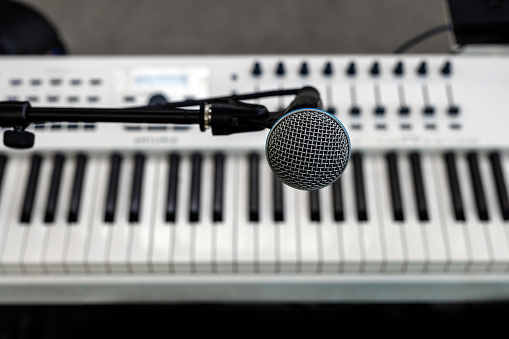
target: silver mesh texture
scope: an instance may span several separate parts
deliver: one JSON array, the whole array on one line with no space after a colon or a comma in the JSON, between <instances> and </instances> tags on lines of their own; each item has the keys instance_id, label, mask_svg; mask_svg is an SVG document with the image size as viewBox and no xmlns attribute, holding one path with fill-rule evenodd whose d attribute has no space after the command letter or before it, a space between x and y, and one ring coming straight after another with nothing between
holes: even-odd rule
<instances>
[{"instance_id":1,"label":"silver mesh texture","mask_svg":"<svg viewBox=\"0 0 509 339\"><path fill-rule=\"evenodd\" d=\"M272 127L267 138L266 147L266 155L269 165L275 174L286 184L294 188L302 190L315 190L328 186L338 179L345 169L348 163L350 155L350 142L348 134L341 123L333 116L323 111L311 109L301 109L289 113L284 116Z\"/></svg>"}]
</instances>

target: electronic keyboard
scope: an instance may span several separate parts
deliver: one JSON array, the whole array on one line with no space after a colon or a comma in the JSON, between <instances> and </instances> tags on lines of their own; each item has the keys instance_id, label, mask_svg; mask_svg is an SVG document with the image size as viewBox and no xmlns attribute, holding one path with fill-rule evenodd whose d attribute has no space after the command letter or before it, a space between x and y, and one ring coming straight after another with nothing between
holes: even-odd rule
<instances>
[{"instance_id":1,"label":"electronic keyboard","mask_svg":"<svg viewBox=\"0 0 509 339\"><path fill-rule=\"evenodd\" d=\"M37 136L33 150L0 149L0 303L42 303L264 301L362 302L503 300L509 297L509 141L507 111L509 104L509 58L498 55L459 55L284 55L143 57L60 56L0 58L0 100L29 100L32 106L125 107L313 85L320 91L325 110L338 117L351 135L352 155L347 170L332 186L316 191L299 191L283 185L272 173L263 155L267 131L216 137L193 126L121 123L40 123L27 128ZM288 106L292 96L251 100L275 111Z\"/></svg>"}]
</instances>

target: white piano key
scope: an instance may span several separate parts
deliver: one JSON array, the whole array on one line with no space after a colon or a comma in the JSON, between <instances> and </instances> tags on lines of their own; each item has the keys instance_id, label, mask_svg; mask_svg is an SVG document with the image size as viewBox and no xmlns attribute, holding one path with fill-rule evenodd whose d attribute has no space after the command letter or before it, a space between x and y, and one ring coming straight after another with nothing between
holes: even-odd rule
<instances>
[{"instance_id":1,"label":"white piano key","mask_svg":"<svg viewBox=\"0 0 509 339\"><path fill-rule=\"evenodd\" d=\"M320 222L316 221L311 221L310 214L310 191L295 190L295 206L298 247L298 261L297 270L300 272L311 272L316 273L322 260L321 253L321 246L319 242L321 240L318 228L321 227Z\"/></svg>"},{"instance_id":2,"label":"white piano key","mask_svg":"<svg viewBox=\"0 0 509 339\"><path fill-rule=\"evenodd\" d=\"M276 241L277 243L276 232L276 228L281 226L274 221L273 205L274 207L273 198L273 173L264 157L260 155L260 161L259 165L260 171L260 218L261 222L255 227L257 232L255 240L256 242L256 266L255 268L257 272L274 272L276 268L277 258Z\"/></svg>"},{"instance_id":3,"label":"white piano key","mask_svg":"<svg viewBox=\"0 0 509 339\"><path fill-rule=\"evenodd\" d=\"M183 154L180 160L180 164L178 186L178 197L177 216L175 224L169 226L174 233L170 238L174 241L171 245L172 250L170 260L170 270L177 273L191 273L191 266L192 256L191 251L193 238L192 234L194 225L191 225L189 221L189 205L191 188L192 154Z\"/></svg>"},{"instance_id":4,"label":"white piano key","mask_svg":"<svg viewBox=\"0 0 509 339\"><path fill-rule=\"evenodd\" d=\"M124 154L120 169L118 185L117 202L115 217L113 223L108 223L102 222L100 227L110 229L110 236L109 243L104 244L107 246L106 251L108 271L115 273L126 273L128 269L127 263L128 261L128 253L130 249L129 235L131 226L129 222L129 215L130 203L134 174L134 154Z\"/></svg>"},{"instance_id":5,"label":"white piano key","mask_svg":"<svg viewBox=\"0 0 509 339\"><path fill-rule=\"evenodd\" d=\"M64 270L68 273L84 273L90 271L87 261L93 226L97 217L96 213L104 217L100 210L96 210L99 202L104 204L106 192L105 186L107 178L104 167L108 167L104 163L106 158L102 155L91 155L88 157L83 180L83 188L81 202L77 222L68 224L66 228L66 240L63 251L64 257Z\"/></svg>"},{"instance_id":6,"label":"white piano key","mask_svg":"<svg viewBox=\"0 0 509 339\"><path fill-rule=\"evenodd\" d=\"M214 186L214 156L209 154L204 154L202 161L201 174L200 195L201 199L200 204L200 217L198 222L191 224L193 235L193 247L191 250L192 261L191 262L193 272L204 273L211 273L213 268L213 228L219 227L213 223L212 201Z\"/></svg>"},{"instance_id":7,"label":"white piano key","mask_svg":"<svg viewBox=\"0 0 509 339\"><path fill-rule=\"evenodd\" d=\"M235 236L235 263L234 270L237 272L254 272L256 257L255 240L258 224L260 222L264 222L264 220L260 220L259 222L249 220L249 159L248 155L241 155L239 161L239 184L237 188L236 198L239 207L236 217L234 232Z\"/></svg>"},{"instance_id":8,"label":"white piano key","mask_svg":"<svg viewBox=\"0 0 509 339\"><path fill-rule=\"evenodd\" d=\"M448 211L446 214L449 218L446 223L454 228L454 224L460 224L455 227L464 227L465 239L464 243L467 248L467 252L470 256L470 260L466 269L469 271L485 271L490 265L492 258L488 250L486 234L489 223L488 221L480 221L478 217L477 210L470 172L468 166L466 155L460 154L456 159L458 174L462 191L462 197L464 205L466 221L458 223L454 218L452 205L447 205ZM441 166L444 180L446 178L446 169L443 160ZM447 189L441 191L443 195L449 195L449 202L451 197ZM481 174L482 181L483 169L479 163ZM487 183L483 181L483 188L486 190Z\"/></svg>"},{"instance_id":9,"label":"white piano key","mask_svg":"<svg viewBox=\"0 0 509 339\"><path fill-rule=\"evenodd\" d=\"M65 273L65 265L66 235L68 226L68 216L73 186L76 167L76 155L71 155L66 157L62 173L61 182L57 208L54 221L49 228L49 234L47 244L42 257L44 270L49 273ZM82 194L86 188L83 185ZM81 203L83 204L83 195Z\"/></svg>"},{"instance_id":10,"label":"white piano key","mask_svg":"<svg viewBox=\"0 0 509 339\"><path fill-rule=\"evenodd\" d=\"M335 224L338 228L338 236L340 260L338 268L340 272L359 272L366 262L366 260L361 243L355 200L355 187L352 164L350 164L341 176L344 199L344 205L345 211L344 222L336 222Z\"/></svg>"},{"instance_id":11,"label":"white piano key","mask_svg":"<svg viewBox=\"0 0 509 339\"><path fill-rule=\"evenodd\" d=\"M496 184L489 159L487 154L483 154L479 159L481 172L488 206L492 206L490 217L490 221L485 229L487 233L487 237L489 245L490 252L494 258L489 267L489 270L495 272L503 272L509 270L509 252L507 226L507 221L503 220L502 214L500 210L496 188ZM506 185L509 183L509 155L500 152L500 160Z\"/></svg>"},{"instance_id":12,"label":"white piano key","mask_svg":"<svg viewBox=\"0 0 509 339\"><path fill-rule=\"evenodd\" d=\"M408 155L403 153L398 155L397 165L401 180L400 185L403 203L405 221L401 228L404 250L407 254L408 260L404 270L408 272L423 272L429 266L431 259L429 255L424 228L427 227L427 222L423 222L419 221L415 196L412 179L411 167Z\"/></svg>"},{"instance_id":13,"label":"white piano key","mask_svg":"<svg viewBox=\"0 0 509 339\"><path fill-rule=\"evenodd\" d=\"M466 254L460 250L460 246L454 247L454 243L450 244L449 236L463 237L460 230L455 233L453 229L449 230L444 223L443 212L443 206L444 204L439 193L446 185L439 180L439 171L437 165L437 159L435 155L423 154L421 157L421 165L426 193L429 221L421 223L428 250L429 264L426 269L428 271L444 270L451 271L451 264L455 264L455 267L464 266L466 258ZM456 266L455 258L460 260Z\"/></svg>"},{"instance_id":14,"label":"white piano key","mask_svg":"<svg viewBox=\"0 0 509 339\"><path fill-rule=\"evenodd\" d=\"M44 224L45 209L48 198L53 168L54 158L50 155L44 155L40 169L37 191L35 196L32 214L31 221L28 227L24 227L27 234L25 249L22 254L22 267L25 272L36 273L43 273L42 260L45 244L48 238L50 225L45 223Z\"/></svg>"},{"instance_id":15,"label":"white piano key","mask_svg":"<svg viewBox=\"0 0 509 339\"><path fill-rule=\"evenodd\" d=\"M381 237L382 239L378 217L378 203L376 200L376 195L374 182L375 178L372 176L374 165L372 156L368 155L363 155L363 170L364 184L368 217L368 221L359 222L359 228L361 240L361 244L366 260L365 264L361 266L361 270L367 272L379 271L383 269L387 263L386 252L383 247Z\"/></svg>"},{"instance_id":16,"label":"white piano key","mask_svg":"<svg viewBox=\"0 0 509 339\"><path fill-rule=\"evenodd\" d=\"M2 198L2 220L3 222L0 252L0 267L3 273L21 273L21 264L19 255L24 226L19 226L19 220L26 187L26 182L30 167L30 159L27 157L12 157L7 165Z\"/></svg>"},{"instance_id":17,"label":"white piano key","mask_svg":"<svg viewBox=\"0 0 509 339\"><path fill-rule=\"evenodd\" d=\"M333 203L332 186L320 190L321 218L321 224L318 230L319 232L319 243L321 247L320 252L322 257L319 269L320 272L338 272L340 259L340 247L338 233L340 225L334 222L334 212ZM344 199L344 189L342 186L343 194Z\"/></svg>"},{"instance_id":18,"label":"white piano key","mask_svg":"<svg viewBox=\"0 0 509 339\"><path fill-rule=\"evenodd\" d=\"M172 237L175 229L175 223L166 222L166 207L168 189L170 162L166 155L160 157L155 157L156 166L160 169L155 173L154 186L154 193L156 197L152 207L154 215L150 217L154 219L153 233L151 239L149 251L150 265L155 273L168 273L170 269L169 265L173 247ZM181 204L180 196L177 196L177 207ZM179 213L176 218L182 217Z\"/></svg>"},{"instance_id":19,"label":"white piano key","mask_svg":"<svg viewBox=\"0 0 509 339\"><path fill-rule=\"evenodd\" d=\"M394 220L393 213L391 191L387 163L384 155L371 155L372 163L371 170L375 192L376 218L380 227L380 232L383 250L387 259L382 268L383 272L399 272L403 270L407 263L407 257L403 247L401 230L404 226L403 222Z\"/></svg>"},{"instance_id":20,"label":"white piano key","mask_svg":"<svg viewBox=\"0 0 509 339\"><path fill-rule=\"evenodd\" d=\"M95 197L92 197L94 207L92 211L92 216L89 220L89 235L85 252L85 263L87 270L93 273L106 273L109 269L108 261L109 249L111 242L111 235L114 226L104 223L108 187L108 183L110 174L111 162L111 156L100 156L93 159L99 168L99 173L95 183L99 188ZM122 217L118 204L119 195L117 198L117 203L115 217L116 219ZM121 172L123 170L121 165Z\"/></svg>"},{"instance_id":21,"label":"white piano key","mask_svg":"<svg viewBox=\"0 0 509 339\"><path fill-rule=\"evenodd\" d=\"M213 260L213 271L221 273L232 273L234 266L234 249L236 246L234 238L234 229L238 213L240 207L237 198L240 177L239 168L240 156L232 155L225 156L224 171L224 199L223 222L214 224L213 230L213 250L212 254Z\"/></svg>"},{"instance_id":22,"label":"white piano key","mask_svg":"<svg viewBox=\"0 0 509 339\"><path fill-rule=\"evenodd\" d=\"M295 272L297 271L300 255L299 250L298 227L296 219L297 215L294 211L296 204L295 198L296 190L287 185L283 184L283 206L284 220L275 225L277 248L278 267L276 267L276 271L287 272Z\"/></svg>"},{"instance_id":23,"label":"white piano key","mask_svg":"<svg viewBox=\"0 0 509 339\"><path fill-rule=\"evenodd\" d=\"M156 221L156 217L163 221L162 214L156 214L158 204L164 206L164 199L156 199L159 195L159 191L165 191L159 187L163 181L158 181L159 177L160 163L159 159L153 155L147 155L145 160L142 183L141 203L139 221L128 225L130 249L128 255L128 271L142 273L151 272L153 269L150 263L151 243Z\"/></svg>"}]
</instances>

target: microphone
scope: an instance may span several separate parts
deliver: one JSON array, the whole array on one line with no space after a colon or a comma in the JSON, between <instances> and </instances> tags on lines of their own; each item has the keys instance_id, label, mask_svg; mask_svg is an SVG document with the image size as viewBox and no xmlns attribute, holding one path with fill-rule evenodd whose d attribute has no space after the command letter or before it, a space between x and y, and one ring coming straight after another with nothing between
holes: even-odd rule
<instances>
[{"instance_id":1,"label":"microphone","mask_svg":"<svg viewBox=\"0 0 509 339\"><path fill-rule=\"evenodd\" d=\"M337 180L347 167L351 152L351 143L348 133L342 123L334 116L320 109L321 103L318 92L313 87L304 87L296 98L287 108L284 115L277 120L269 132L267 137L265 151L268 164L274 173L288 186L301 190L316 190L329 186Z\"/></svg>"}]
</instances>

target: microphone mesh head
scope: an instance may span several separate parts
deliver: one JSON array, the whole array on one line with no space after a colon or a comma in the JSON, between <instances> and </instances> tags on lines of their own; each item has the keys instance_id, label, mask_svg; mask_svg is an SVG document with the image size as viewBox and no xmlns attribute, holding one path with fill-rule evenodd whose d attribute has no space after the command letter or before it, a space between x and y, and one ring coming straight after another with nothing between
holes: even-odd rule
<instances>
[{"instance_id":1,"label":"microphone mesh head","mask_svg":"<svg viewBox=\"0 0 509 339\"><path fill-rule=\"evenodd\" d=\"M338 179L345 169L349 161L351 148L348 134L345 128L335 117L328 113L317 109L300 109L288 113L279 119L269 132L266 143L266 155L269 165L274 173L286 184L294 188L302 190L315 190L328 186Z\"/></svg>"}]
</instances>

